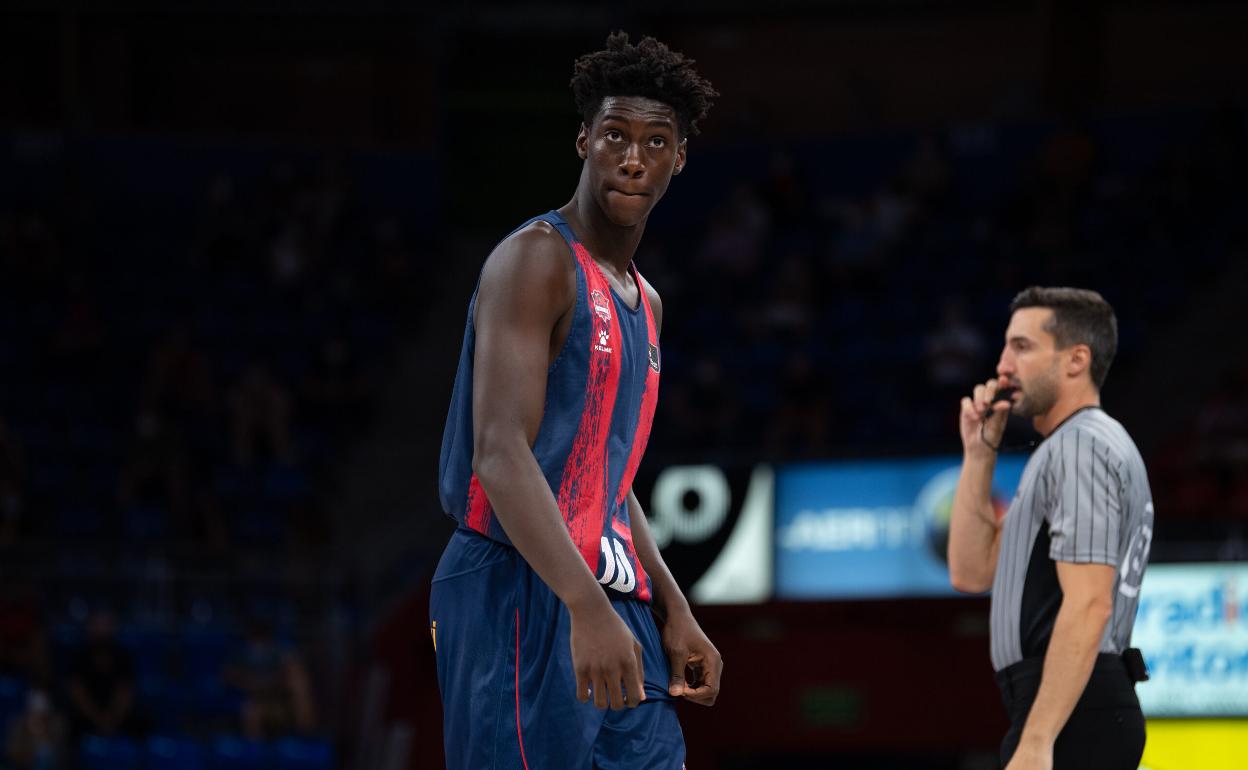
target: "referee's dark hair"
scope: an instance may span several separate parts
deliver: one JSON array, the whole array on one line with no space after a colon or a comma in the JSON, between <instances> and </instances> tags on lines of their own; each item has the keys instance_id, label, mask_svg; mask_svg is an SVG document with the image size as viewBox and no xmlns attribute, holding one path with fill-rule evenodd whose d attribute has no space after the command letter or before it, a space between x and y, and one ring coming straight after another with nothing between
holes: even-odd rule
<instances>
[{"instance_id":1,"label":"referee's dark hair","mask_svg":"<svg viewBox=\"0 0 1248 770\"><path fill-rule=\"evenodd\" d=\"M1117 321L1112 306L1096 291L1065 287L1044 287L1032 286L1020 292L1010 304L1010 314L1022 308L1040 307L1052 309L1054 314L1044 330L1053 335L1057 349L1064 349L1076 344L1086 344L1091 352L1090 375L1098 390L1102 387L1117 350Z\"/></svg>"},{"instance_id":2,"label":"referee's dark hair","mask_svg":"<svg viewBox=\"0 0 1248 770\"><path fill-rule=\"evenodd\" d=\"M643 37L637 45L630 44L628 34L618 30L607 38L605 49L584 55L575 62L571 84L577 108L586 126L590 126L604 99L611 96L635 96L653 99L671 107L676 114L680 138L698 134L698 121L705 117L718 94L710 83L693 68L694 61L652 37Z\"/></svg>"}]
</instances>

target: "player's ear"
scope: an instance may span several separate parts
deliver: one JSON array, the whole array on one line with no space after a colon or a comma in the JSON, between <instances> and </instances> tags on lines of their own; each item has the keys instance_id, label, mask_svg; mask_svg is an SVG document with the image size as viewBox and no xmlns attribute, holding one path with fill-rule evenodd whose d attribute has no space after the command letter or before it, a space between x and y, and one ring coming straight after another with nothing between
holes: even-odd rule
<instances>
[{"instance_id":1,"label":"player's ear","mask_svg":"<svg viewBox=\"0 0 1248 770\"><path fill-rule=\"evenodd\" d=\"M588 153L588 129L582 121L575 143L578 156L583 160L587 159Z\"/></svg>"},{"instance_id":2,"label":"player's ear","mask_svg":"<svg viewBox=\"0 0 1248 770\"><path fill-rule=\"evenodd\" d=\"M1089 346L1085 344L1076 344L1070 348L1067 369L1068 376L1076 377L1084 373L1089 369L1091 362L1091 351Z\"/></svg>"},{"instance_id":3,"label":"player's ear","mask_svg":"<svg viewBox=\"0 0 1248 770\"><path fill-rule=\"evenodd\" d=\"M675 175L681 173L687 161L687 138L682 138L678 144L676 156L676 160L673 173Z\"/></svg>"}]
</instances>

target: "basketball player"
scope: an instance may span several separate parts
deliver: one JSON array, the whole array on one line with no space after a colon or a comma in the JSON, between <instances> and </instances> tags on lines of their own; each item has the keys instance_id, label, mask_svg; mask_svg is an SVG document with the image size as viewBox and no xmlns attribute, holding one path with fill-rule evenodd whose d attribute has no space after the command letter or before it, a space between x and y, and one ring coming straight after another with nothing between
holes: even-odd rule
<instances>
[{"instance_id":1,"label":"basketball player","mask_svg":"<svg viewBox=\"0 0 1248 770\"><path fill-rule=\"evenodd\" d=\"M1117 323L1111 306L1097 293L1081 289L1032 287L1016 296L995 379L975 387L972 395L962 399L960 423L964 457L952 512L948 553L953 587L970 593L991 589L991 654L1011 724L1001 748L1001 764L1009 770L1136 770L1144 747L1145 728L1133 684L1146 678L1140 653L1129 644L1152 535L1153 503L1143 460L1126 430L1100 407L1099 393L1117 349ZM1029 418L1044 439L1027 462L1016 496L1001 523L996 520L990 499L991 477L1009 411Z\"/></svg>"},{"instance_id":2,"label":"basketball player","mask_svg":"<svg viewBox=\"0 0 1248 770\"><path fill-rule=\"evenodd\" d=\"M650 37L633 46L622 32L608 37L606 49L578 59L571 84L582 122L574 147L584 162L572 201L520 226L489 254L472 300L442 447L439 487L443 506L459 523L436 571L431 598L431 619L443 705L447 767L467 770L527 768L682 768L685 751L673 698L711 706L718 695L722 663L659 554L631 484L646 445L656 404L661 358L658 347L663 304L632 262L650 212L686 164L687 142L717 94L686 58ZM660 633L651 610L663 619Z\"/></svg>"}]
</instances>

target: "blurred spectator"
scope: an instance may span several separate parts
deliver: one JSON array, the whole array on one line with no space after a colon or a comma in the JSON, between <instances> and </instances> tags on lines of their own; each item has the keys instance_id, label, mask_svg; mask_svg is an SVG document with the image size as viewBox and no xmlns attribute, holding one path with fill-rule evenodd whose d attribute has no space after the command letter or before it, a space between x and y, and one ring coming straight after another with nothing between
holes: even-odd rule
<instances>
[{"instance_id":1,"label":"blurred spectator","mask_svg":"<svg viewBox=\"0 0 1248 770\"><path fill-rule=\"evenodd\" d=\"M771 157L767 173L760 186L761 197L770 210L770 219L778 229L784 230L804 224L808 218L810 198L805 181L794 158L785 151L776 150Z\"/></svg>"},{"instance_id":2,"label":"blurred spectator","mask_svg":"<svg viewBox=\"0 0 1248 770\"><path fill-rule=\"evenodd\" d=\"M309 408L310 418L337 436L341 436L360 424L366 415L370 393L370 382L349 339L341 333L333 333L322 341L317 358L305 381L303 389L304 401Z\"/></svg>"},{"instance_id":3,"label":"blurred spectator","mask_svg":"<svg viewBox=\"0 0 1248 770\"><path fill-rule=\"evenodd\" d=\"M937 139L930 135L925 135L920 139L914 154L908 162L903 173L904 186L918 199L920 205L930 205L943 198L950 186L952 177L952 169Z\"/></svg>"},{"instance_id":4,"label":"blurred spectator","mask_svg":"<svg viewBox=\"0 0 1248 770\"><path fill-rule=\"evenodd\" d=\"M175 323L151 350L144 387L145 400L164 413L184 418L190 416L207 416L213 409L214 394L211 367L207 356L192 344L190 332L185 323Z\"/></svg>"},{"instance_id":5,"label":"blurred spectator","mask_svg":"<svg viewBox=\"0 0 1248 770\"><path fill-rule=\"evenodd\" d=\"M8 274L16 284L45 289L64 281L61 241L55 228L42 214L35 212L23 212L14 216L11 224L7 223L4 228L9 255L9 264L14 272Z\"/></svg>"},{"instance_id":6,"label":"blurred spectator","mask_svg":"<svg viewBox=\"0 0 1248 770\"><path fill-rule=\"evenodd\" d=\"M307 225L299 219L291 218L286 220L270 244L269 253L270 278L275 286L281 289L292 287L299 283L309 267L312 238Z\"/></svg>"},{"instance_id":7,"label":"blurred spectator","mask_svg":"<svg viewBox=\"0 0 1248 770\"><path fill-rule=\"evenodd\" d=\"M0 676L11 676L28 683L46 684L49 673L49 655L38 595L28 581L0 571Z\"/></svg>"},{"instance_id":8,"label":"blurred spectator","mask_svg":"<svg viewBox=\"0 0 1248 770\"><path fill-rule=\"evenodd\" d=\"M131 444L121 470L118 485L118 499L124 510L140 504L162 507L176 517L183 517L187 511L188 491L185 451L182 436L175 425L151 406L145 406L136 416Z\"/></svg>"},{"instance_id":9,"label":"blurred spectator","mask_svg":"<svg viewBox=\"0 0 1248 770\"><path fill-rule=\"evenodd\" d=\"M748 185L739 185L724 206L712 215L708 232L698 254L699 268L719 279L739 283L750 280L757 270L762 248L770 229L770 214Z\"/></svg>"},{"instance_id":10,"label":"blurred spectator","mask_svg":"<svg viewBox=\"0 0 1248 770\"><path fill-rule=\"evenodd\" d=\"M239 466L248 467L255 463L260 452L266 450L279 462L290 464L295 460L291 436L292 400L287 389L271 372L267 364L257 360L246 368L231 388L229 394L229 405L233 438L234 460Z\"/></svg>"},{"instance_id":11,"label":"blurred spectator","mask_svg":"<svg viewBox=\"0 0 1248 770\"><path fill-rule=\"evenodd\" d=\"M0 417L0 548L12 544L20 534L22 516L25 506L26 468L26 459L24 447L17 435L11 431L2 417Z\"/></svg>"},{"instance_id":12,"label":"blurred spectator","mask_svg":"<svg viewBox=\"0 0 1248 770\"><path fill-rule=\"evenodd\" d=\"M772 453L782 455L788 453L815 454L828 449L828 429L830 422L830 393L808 355L794 352L786 362L781 376L779 404L767 434L767 443Z\"/></svg>"},{"instance_id":13,"label":"blurred spectator","mask_svg":"<svg viewBox=\"0 0 1248 770\"><path fill-rule=\"evenodd\" d=\"M315 711L309 674L297 651L277 641L270 625L265 620L253 619L249 624L242 648L226 664L224 672L225 683L243 693L241 717L243 731L246 737L257 741L294 732L309 733L315 728Z\"/></svg>"},{"instance_id":14,"label":"blurred spectator","mask_svg":"<svg viewBox=\"0 0 1248 770\"><path fill-rule=\"evenodd\" d=\"M57 360L67 367L66 374L93 375L105 364L105 331L97 301L87 276L79 271L74 271L68 278L63 315L52 342L52 350Z\"/></svg>"},{"instance_id":15,"label":"blurred spectator","mask_svg":"<svg viewBox=\"0 0 1248 770\"><path fill-rule=\"evenodd\" d=\"M986 378L984 356L986 345L983 335L979 329L967 322L962 301L958 299L946 299L941 306L941 319L939 327L926 335L923 348L929 384L943 391L950 389L961 391Z\"/></svg>"},{"instance_id":16,"label":"blurred spectator","mask_svg":"<svg viewBox=\"0 0 1248 770\"><path fill-rule=\"evenodd\" d=\"M75 655L68 682L71 728L75 743L83 735L136 735L142 732L142 723L136 709L134 668L130 655L116 639L117 625L115 616L110 611L98 610L88 617L85 640Z\"/></svg>"},{"instance_id":17,"label":"blurred spectator","mask_svg":"<svg viewBox=\"0 0 1248 770\"><path fill-rule=\"evenodd\" d=\"M40 689L31 689L27 696L26 710L12 718L6 730L6 754L9 766L16 770L58 770L66 766L66 737L64 721L56 711L47 692Z\"/></svg>"},{"instance_id":18,"label":"blurred spectator","mask_svg":"<svg viewBox=\"0 0 1248 770\"><path fill-rule=\"evenodd\" d=\"M1244 367L1238 371L1228 372L1222 376L1218 385L1200 404L1195 421L1197 446L1194 454L1197 458L1220 468L1248 467L1248 367Z\"/></svg>"}]
</instances>

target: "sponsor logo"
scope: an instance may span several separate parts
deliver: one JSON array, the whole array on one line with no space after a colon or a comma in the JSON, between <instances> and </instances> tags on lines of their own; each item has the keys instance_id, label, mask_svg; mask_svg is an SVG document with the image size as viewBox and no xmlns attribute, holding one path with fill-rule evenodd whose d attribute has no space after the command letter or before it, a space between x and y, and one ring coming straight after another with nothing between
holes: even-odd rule
<instances>
[{"instance_id":1,"label":"sponsor logo","mask_svg":"<svg viewBox=\"0 0 1248 770\"><path fill-rule=\"evenodd\" d=\"M609 332L606 328L597 330L598 342L593 348L598 352L609 354L613 352L612 348L608 346L609 340Z\"/></svg>"},{"instance_id":2,"label":"sponsor logo","mask_svg":"<svg viewBox=\"0 0 1248 770\"><path fill-rule=\"evenodd\" d=\"M654 370L656 373L660 372L660 363L659 350L657 346L653 344L648 344L648 359L650 368Z\"/></svg>"}]
</instances>

